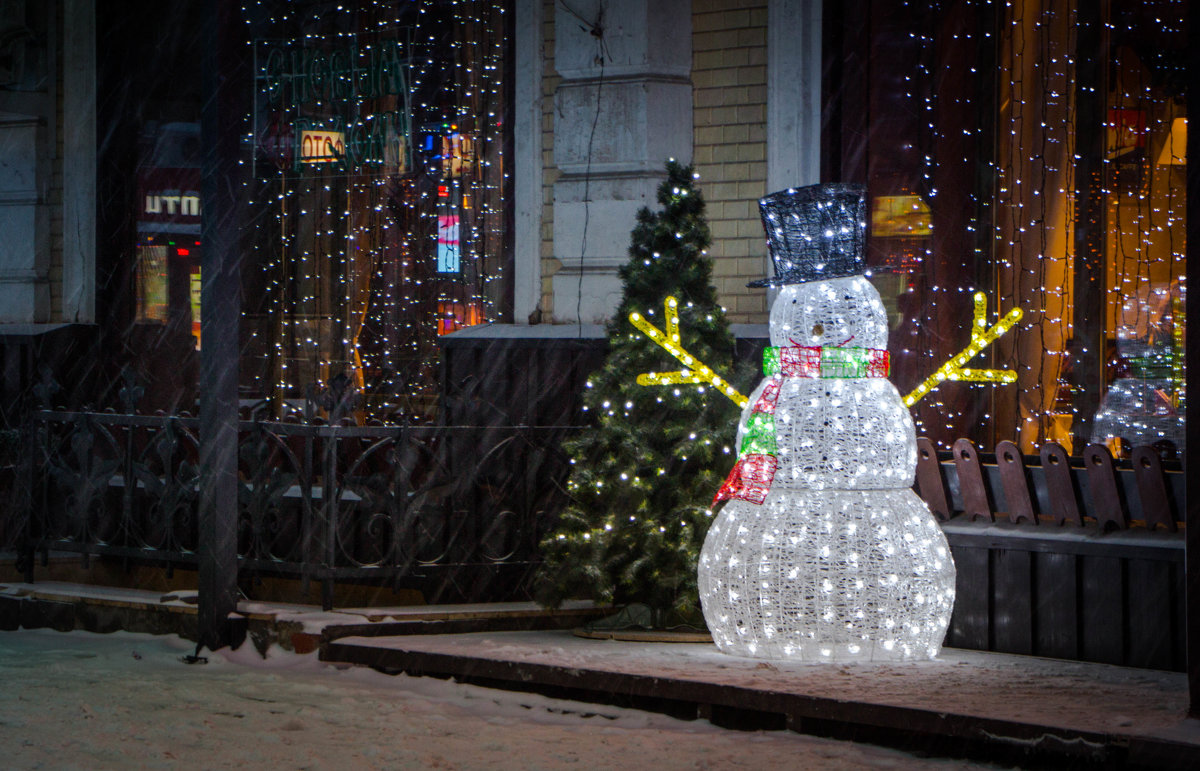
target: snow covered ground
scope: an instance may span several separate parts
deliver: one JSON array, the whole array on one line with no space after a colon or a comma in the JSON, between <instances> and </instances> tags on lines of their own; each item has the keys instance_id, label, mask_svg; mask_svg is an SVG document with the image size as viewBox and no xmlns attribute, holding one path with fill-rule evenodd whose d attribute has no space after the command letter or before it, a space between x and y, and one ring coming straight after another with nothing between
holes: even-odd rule
<instances>
[{"instance_id":1,"label":"snow covered ground","mask_svg":"<svg viewBox=\"0 0 1200 771\"><path fill-rule=\"evenodd\" d=\"M925 759L878 747L777 732L746 733L630 710L576 703L425 678L391 677L360 668L339 669L320 663L315 655L301 656L273 649L265 661L247 644L238 651L208 654L208 663L188 665L180 661L194 646L177 637L26 630L0 634L0 767L24 769L195 768L324 769L561 769L886 768L890 769L985 768L979 764Z\"/></svg>"}]
</instances>

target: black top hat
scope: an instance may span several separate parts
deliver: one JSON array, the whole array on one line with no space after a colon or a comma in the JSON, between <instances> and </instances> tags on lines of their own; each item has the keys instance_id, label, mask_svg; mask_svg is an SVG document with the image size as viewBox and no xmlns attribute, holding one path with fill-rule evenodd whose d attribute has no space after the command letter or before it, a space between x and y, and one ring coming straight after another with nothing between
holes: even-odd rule
<instances>
[{"instance_id":1,"label":"black top hat","mask_svg":"<svg viewBox=\"0 0 1200 771\"><path fill-rule=\"evenodd\" d=\"M775 276L748 283L750 287L776 286L858 275L865 271L863 253L866 223L866 206L863 186L848 184L821 184L776 192L760 199L759 207L775 272Z\"/></svg>"}]
</instances>

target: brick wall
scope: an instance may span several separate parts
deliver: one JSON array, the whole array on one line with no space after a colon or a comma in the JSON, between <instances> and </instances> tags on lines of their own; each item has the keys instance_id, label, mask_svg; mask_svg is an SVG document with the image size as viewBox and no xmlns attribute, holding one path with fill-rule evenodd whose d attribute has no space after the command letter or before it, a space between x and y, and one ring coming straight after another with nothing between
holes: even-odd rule
<instances>
[{"instance_id":1,"label":"brick wall","mask_svg":"<svg viewBox=\"0 0 1200 771\"><path fill-rule=\"evenodd\" d=\"M766 3L734 0L693 0L693 48L694 160L706 200L713 242L710 252L714 262L714 282L731 322L761 323L766 321L766 290L746 288L746 282L764 277L766 248L757 209L757 200L766 192Z\"/></svg>"}]
</instances>

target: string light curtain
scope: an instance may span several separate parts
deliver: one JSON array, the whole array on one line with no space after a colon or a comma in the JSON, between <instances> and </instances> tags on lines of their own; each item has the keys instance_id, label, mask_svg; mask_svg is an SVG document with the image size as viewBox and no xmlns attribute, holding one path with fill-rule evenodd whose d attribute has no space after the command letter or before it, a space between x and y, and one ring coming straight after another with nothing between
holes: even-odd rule
<instances>
[{"instance_id":1,"label":"string light curtain","mask_svg":"<svg viewBox=\"0 0 1200 771\"><path fill-rule=\"evenodd\" d=\"M1089 213L1094 222L1103 226L1106 294L1104 316L1110 342L1104 360L1107 389L1095 415L1090 438L1123 453L1132 446L1153 444L1168 458L1184 450L1185 391L1183 373L1185 272L1185 203L1186 133L1184 55L1189 45L1185 23L1189 6L1185 0L1163 0L1142 3L1120 2L1112 5L1102 27L1109 52L1104 120L1103 209Z\"/></svg>"},{"instance_id":2,"label":"string light curtain","mask_svg":"<svg viewBox=\"0 0 1200 771\"><path fill-rule=\"evenodd\" d=\"M261 1L244 6L249 42L254 47L253 180L248 196L258 211L253 263L267 276L261 297L248 297L249 368L282 413L285 403L318 393L341 375L361 394L359 416L418 422L433 417L437 390L437 337L465 326L503 318L509 307L507 232L505 226L505 55L509 37L504 3L493 0L380 0L342 3Z\"/></svg>"},{"instance_id":3,"label":"string light curtain","mask_svg":"<svg viewBox=\"0 0 1200 771\"><path fill-rule=\"evenodd\" d=\"M893 378L902 393L914 390L970 342L976 293L985 291L988 307L1002 315L1009 308L996 302L990 273L991 257L988 228L991 199L980 178L991 174L993 134L991 83L994 79L994 22L990 8L971 2L893 3L872 0L861 16L870 17L869 60L890 62L887 67L870 67L866 83L869 119L864 133L868 136L862 172L868 180L871 225L867 256L874 282L888 308ZM911 407L918 432L947 447L961 435L977 438L991 430L996 386L957 382L940 386ZM964 366L975 368L1011 368L991 347ZM853 177L855 163L844 172Z\"/></svg>"},{"instance_id":4,"label":"string light curtain","mask_svg":"<svg viewBox=\"0 0 1200 771\"><path fill-rule=\"evenodd\" d=\"M968 365L1016 371L1016 387L959 383L942 385L913 408L918 430L945 448L961 435L987 445L1013 438L1028 453L1047 440L1060 441L1078 455L1088 441L1104 441L1120 454L1134 444L1160 444L1167 457L1181 448L1185 398L1182 387L1186 137L1183 61L1187 48L1187 0L1116 0L1094 4L1048 0L952 0L894 5L870 0L869 58L898 64L898 70L872 71L866 85L870 129L861 168L870 186L872 231L868 259L891 316L894 376L902 390L913 386L968 340L973 293L984 291L993 314L1022 310L1022 322ZM843 151L843 162L854 176L854 152Z\"/></svg>"},{"instance_id":5,"label":"string light curtain","mask_svg":"<svg viewBox=\"0 0 1200 771\"><path fill-rule=\"evenodd\" d=\"M998 349L1018 373L1017 388L998 405L997 422L1012 432L1007 438L1014 438L1025 452L1034 452L1040 440L1067 437L1064 431L1055 432L1055 406L1070 322L1071 253L1074 236L1074 59L1076 52L1074 3L1049 0L1022 0L1006 4L1000 18L995 160L993 245L996 291L1003 307L1020 306L1025 312L1024 321Z\"/></svg>"}]
</instances>

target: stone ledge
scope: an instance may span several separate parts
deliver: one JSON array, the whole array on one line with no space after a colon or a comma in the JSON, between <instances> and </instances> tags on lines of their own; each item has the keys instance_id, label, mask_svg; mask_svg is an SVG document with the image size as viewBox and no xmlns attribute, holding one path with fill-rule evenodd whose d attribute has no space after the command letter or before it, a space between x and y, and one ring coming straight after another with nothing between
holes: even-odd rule
<instances>
[{"instance_id":1,"label":"stone ledge","mask_svg":"<svg viewBox=\"0 0 1200 771\"><path fill-rule=\"evenodd\" d=\"M348 636L380 636L444 634L498 630L511 631L572 628L596 618L608 611L589 602L570 602L553 611L525 602L422 606L347 608L324 611L315 606L242 600L238 604L235 622L235 649L248 638L260 655L276 644L286 650L307 654L335 639ZM80 630L102 633L121 631L178 635L191 641L197 640L197 598L195 590L163 592L52 582L32 584L13 582L0 585L0 630L10 631L22 628L49 628L64 632Z\"/></svg>"}]
</instances>

